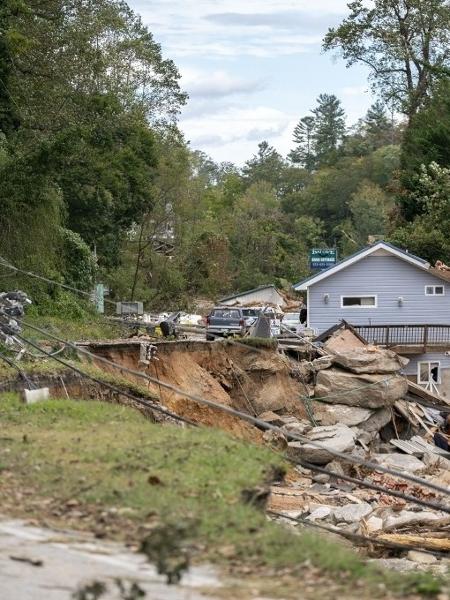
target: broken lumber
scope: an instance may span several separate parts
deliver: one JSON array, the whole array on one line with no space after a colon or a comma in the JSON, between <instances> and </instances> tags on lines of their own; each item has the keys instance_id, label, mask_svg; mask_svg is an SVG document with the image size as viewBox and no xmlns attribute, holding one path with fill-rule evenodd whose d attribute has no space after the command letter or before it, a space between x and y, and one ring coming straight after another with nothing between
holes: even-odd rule
<instances>
[{"instance_id":1,"label":"broken lumber","mask_svg":"<svg viewBox=\"0 0 450 600\"><path fill-rule=\"evenodd\" d=\"M421 386L409 380L408 381L408 392L413 395L417 396L433 404L438 406L444 404L450 406L450 401L446 398L442 396L434 394L425 389Z\"/></svg>"},{"instance_id":2,"label":"broken lumber","mask_svg":"<svg viewBox=\"0 0 450 600\"><path fill-rule=\"evenodd\" d=\"M421 535L403 534L384 534L377 536L376 540L381 540L393 543L401 544L413 548L419 547L428 550L432 550L444 552L450 551L450 538L447 537L442 539L429 537L426 537L426 534Z\"/></svg>"}]
</instances>

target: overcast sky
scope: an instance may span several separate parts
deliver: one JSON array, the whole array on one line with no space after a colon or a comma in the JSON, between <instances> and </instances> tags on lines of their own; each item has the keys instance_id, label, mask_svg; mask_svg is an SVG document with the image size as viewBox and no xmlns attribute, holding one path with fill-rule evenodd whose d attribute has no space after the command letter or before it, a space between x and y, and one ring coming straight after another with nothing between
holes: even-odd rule
<instances>
[{"instance_id":1,"label":"overcast sky","mask_svg":"<svg viewBox=\"0 0 450 600\"><path fill-rule=\"evenodd\" d=\"M260 141L267 140L285 156L292 147L292 131L299 119L315 106L315 100L320 93L334 93L342 100L350 125L364 114L372 101L368 88L366 70L360 67L346 68L343 61L321 52L321 40L329 27L338 24L347 11L347 0L226 0L128 0L131 6L142 18L162 47L164 56L174 60L182 75L182 86L191 96L180 120L180 126L194 149L201 149L218 161L230 161L241 165L254 154Z\"/></svg>"}]
</instances>

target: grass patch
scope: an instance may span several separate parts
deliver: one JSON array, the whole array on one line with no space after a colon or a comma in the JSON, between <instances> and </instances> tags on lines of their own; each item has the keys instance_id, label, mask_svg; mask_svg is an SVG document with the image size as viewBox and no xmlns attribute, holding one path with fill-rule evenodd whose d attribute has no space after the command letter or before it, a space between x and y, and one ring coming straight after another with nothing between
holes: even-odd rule
<instances>
[{"instance_id":1,"label":"grass patch","mask_svg":"<svg viewBox=\"0 0 450 600\"><path fill-rule=\"evenodd\" d=\"M79 319L70 319L51 316L35 316L31 314L26 316L25 320L39 328L46 330L50 333L63 339L70 341L99 340L106 339L116 339L129 335L130 329L118 323L110 322L104 317L95 314ZM33 341L49 339L35 331L30 328L24 327L23 335Z\"/></svg>"},{"instance_id":2,"label":"grass patch","mask_svg":"<svg viewBox=\"0 0 450 600\"><path fill-rule=\"evenodd\" d=\"M0 490L1 509L19 510L7 481L12 481L20 491L32 488L32 494L21 496L23 514L42 518L42 505L37 500L49 498L60 508L68 499L76 499L80 506L94 506L100 511L107 509L126 509L137 528L155 520L162 524L190 523L194 543L209 560L225 560L223 548L232 548L233 561L271 568L297 568L307 560L335 579L344 576L347 584L364 578L370 592L369 597L376 597L380 582L399 593L426 591L431 594L439 591L439 585L433 578L423 575L403 577L381 574L364 564L362 560L344 546L307 531L300 535L267 521L264 514L241 501L241 490L262 484L268 466L282 466L282 459L268 449L235 440L223 432L204 428L190 429L150 424L137 412L125 407L97 402L54 400L29 406L22 405L15 394L2 394L0 398L0 421L4 434L0 448L0 466L5 484Z\"/></svg>"}]
</instances>

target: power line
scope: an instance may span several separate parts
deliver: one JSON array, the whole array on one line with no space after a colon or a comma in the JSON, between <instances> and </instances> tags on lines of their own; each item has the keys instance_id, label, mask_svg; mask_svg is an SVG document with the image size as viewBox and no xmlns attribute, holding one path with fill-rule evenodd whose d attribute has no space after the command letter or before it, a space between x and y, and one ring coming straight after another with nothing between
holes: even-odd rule
<instances>
[{"instance_id":1,"label":"power line","mask_svg":"<svg viewBox=\"0 0 450 600\"><path fill-rule=\"evenodd\" d=\"M450 513L450 511L443 508L441 504L432 501L424 500L403 492L399 492L395 490L389 490L389 493L386 488L380 485L375 484L368 481L364 481L364 487L384 494L388 494L394 497L421 505L429 508L433 508L437 510L443 510ZM343 474L337 474L331 470L301 460L298 462L288 458L292 462L295 464L299 464L305 468L319 473L326 474L332 477L357 485L361 485L362 481L359 479Z\"/></svg>"},{"instance_id":2,"label":"power line","mask_svg":"<svg viewBox=\"0 0 450 600\"><path fill-rule=\"evenodd\" d=\"M82 295L90 299L92 298L92 294L69 285L61 283L43 276L21 269L13 265L4 259L5 258L0 257L0 265L9 269L15 272L20 273L29 277L37 279L50 284L54 285ZM105 302L115 306L117 304L113 301L106 298L104 300Z\"/></svg>"},{"instance_id":3,"label":"power line","mask_svg":"<svg viewBox=\"0 0 450 600\"><path fill-rule=\"evenodd\" d=\"M6 356L2 353L0 353L0 359L4 361L7 364L18 371L20 375L26 382L29 386L31 388L33 388L33 385L31 381L26 374L20 367L16 362Z\"/></svg>"},{"instance_id":4,"label":"power line","mask_svg":"<svg viewBox=\"0 0 450 600\"><path fill-rule=\"evenodd\" d=\"M43 353L47 357L52 359L69 368L83 377L90 379L96 383L108 388L119 394L127 397L143 406L172 418L190 425L197 426L197 423L174 413L155 403L148 400L143 400L121 389L120 388L102 380L74 366L70 363L60 358L54 354L49 353L45 351L33 342L19 335L17 336L26 343Z\"/></svg>"},{"instance_id":5,"label":"power line","mask_svg":"<svg viewBox=\"0 0 450 600\"><path fill-rule=\"evenodd\" d=\"M421 547L398 543L387 540L374 538L360 534L344 531L336 527L329 526L306 519L300 516L298 517L293 517L289 515L268 509L267 514L311 527L315 528L339 535L349 540L395 549L408 550L415 550L438 557L448 558L448 554L428 550Z\"/></svg>"},{"instance_id":6,"label":"power line","mask_svg":"<svg viewBox=\"0 0 450 600\"><path fill-rule=\"evenodd\" d=\"M293 441L299 441L319 449L325 450L334 456L352 464L362 466L400 478L429 488L446 495L450 495L450 491L436 484L406 473L402 473L374 463L336 451L326 447L319 443L309 439L305 436L297 434L287 433L280 428L258 418L229 407L187 392L140 371L128 368L81 348L76 345L66 341L20 319L17 320L22 324L43 334L58 341L65 343L77 351L103 363L114 367L119 370L147 380L159 386L169 390L181 396L237 417L261 428L267 430L272 430L282 434ZM450 509L442 509L446 511L450 513Z\"/></svg>"},{"instance_id":7,"label":"power line","mask_svg":"<svg viewBox=\"0 0 450 600\"><path fill-rule=\"evenodd\" d=\"M419 499L412 496L401 493L394 490L389 490L371 483L361 480L344 476L338 477L354 482L360 486L379 491L392 496L401 498L423 506L444 512L450 513L450 509L436 503ZM100 384L105 385L120 394L124 393L120 389L105 383L100 380L95 378L79 369L69 363L47 353L49 358L52 358L83 376L93 380ZM289 459L291 463L303 465L314 471L324 472L336 477L336 474L332 472L301 461L296 461L293 459ZM183 418L178 417L178 415L169 414L169 416L187 422L192 425L198 425ZM144 403L137 398L125 393L124 395L130 397L134 400L148 406L149 403ZM20 338L37 348L39 347L25 338ZM286 434L290 439L296 439L296 435ZM149 406L162 412L159 406ZM423 483L427 485L428 481ZM267 428L273 429L272 426Z\"/></svg>"}]
</instances>

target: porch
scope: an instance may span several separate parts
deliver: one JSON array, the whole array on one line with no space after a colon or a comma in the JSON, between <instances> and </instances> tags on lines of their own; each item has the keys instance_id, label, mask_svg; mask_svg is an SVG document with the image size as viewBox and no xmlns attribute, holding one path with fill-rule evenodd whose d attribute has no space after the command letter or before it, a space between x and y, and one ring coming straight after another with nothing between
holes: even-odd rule
<instances>
[{"instance_id":1,"label":"porch","mask_svg":"<svg viewBox=\"0 0 450 600\"><path fill-rule=\"evenodd\" d=\"M382 346L386 348L390 348L401 354L423 354L430 351L443 351L450 350L450 325L434 325L352 325L352 329L362 338L370 344Z\"/></svg>"}]
</instances>

